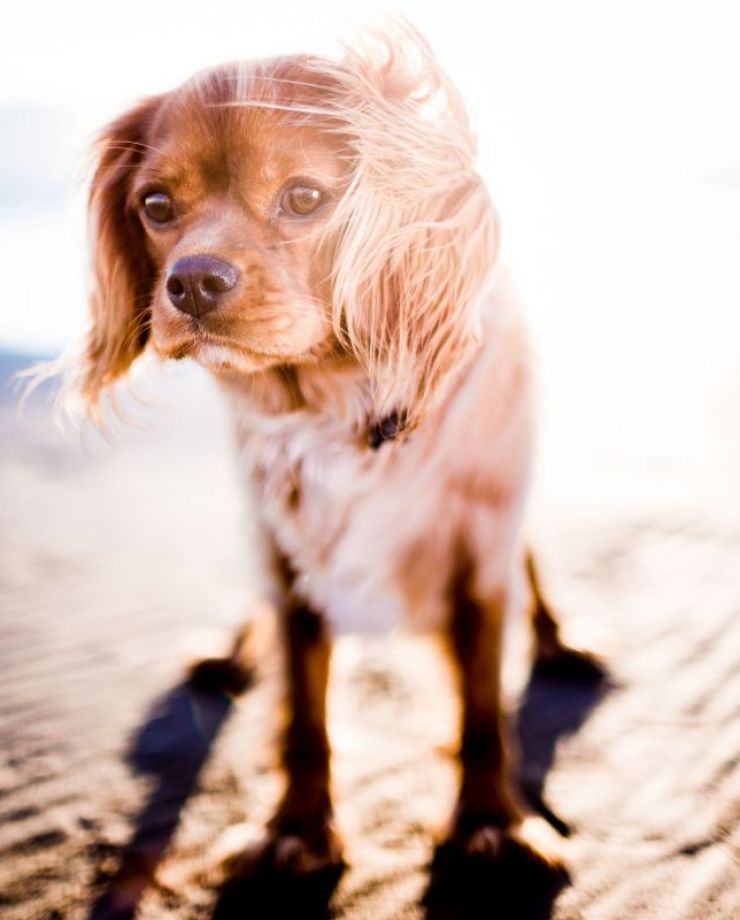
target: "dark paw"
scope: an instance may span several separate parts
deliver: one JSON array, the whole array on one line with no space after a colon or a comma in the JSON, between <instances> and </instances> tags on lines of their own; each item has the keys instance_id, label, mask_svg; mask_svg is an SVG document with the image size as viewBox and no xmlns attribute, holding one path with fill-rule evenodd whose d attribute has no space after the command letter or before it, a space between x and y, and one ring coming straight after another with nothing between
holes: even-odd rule
<instances>
[{"instance_id":1,"label":"dark paw","mask_svg":"<svg viewBox=\"0 0 740 920\"><path fill-rule=\"evenodd\" d=\"M225 875L231 878L242 878L258 876L298 877L344 870L346 866L341 839L330 822L322 821L305 833L270 828L264 836L242 847L237 847L224 854L221 861Z\"/></svg>"},{"instance_id":2,"label":"dark paw","mask_svg":"<svg viewBox=\"0 0 740 920\"><path fill-rule=\"evenodd\" d=\"M213 916L214 920L229 920L249 916L258 920L279 917L300 917L306 920L325 920L328 916L329 901L346 867L339 838L331 828L326 827L307 836L271 832L259 841L227 856L221 862L221 869L225 876Z\"/></svg>"},{"instance_id":3,"label":"dark paw","mask_svg":"<svg viewBox=\"0 0 740 920\"><path fill-rule=\"evenodd\" d=\"M461 859L512 866L528 867L536 872L560 874L566 872L562 846L562 839L542 818L531 815L506 827L483 816L466 814L456 817L449 835L438 848L435 860L455 862Z\"/></svg>"},{"instance_id":4,"label":"dark paw","mask_svg":"<svg viewBox=\"0 0 740 920\"><path fill-rule=\"evenodd\" d=\"M343 854L343 848L341 840L333 830L327 828L319 835L308 837L286 834L275 835L269 840L263 853L262 862L270 870L282 875L299 876L337 872L341 873L346 866Z\"/></svg>"},{"instance_id":5,"label":"dark paw","mask_svg":"<svg viewBox=\"0 0 740 920\"><path fill-rule=\"evenodd\" d=\"M254 681L254 671L231 656L221 658L208 658L197 662L190 668L188 678L190 684L201 691L225 693L232 695L239 695L251 687Z\"/></svg>"},{"instance_id":6,"label":"dark paw","mask_svg":"<svg viewBox=\"0 0 740 920\"><path fill-rule=\"evenodd\" d=\"M546 655L539 654L535 659L533 671L536 676L560 681L587 684L599 684L607 679L608 673L605 665L599 657L588 651L561 646L555 651Z\"/></svg>"},{"instance_id":7,"label":"dark paw","mask_svg":"<svg viewBox=\"0 0 740 920\"><path fill-rule=\"evenodd\" d=\"M508 828L482 820L476 823L470 815L464 830L458 825L445 842L437 848L431 867L430 882L423 900L426 920L449 920L454 917L465 917L471 920L489 920L496 917L511 920L550 920L556 896L570 880L559 849L546 839L555 832L548 828L542 834L541 819L529 818Z\"/></svg>"}]
</instances>

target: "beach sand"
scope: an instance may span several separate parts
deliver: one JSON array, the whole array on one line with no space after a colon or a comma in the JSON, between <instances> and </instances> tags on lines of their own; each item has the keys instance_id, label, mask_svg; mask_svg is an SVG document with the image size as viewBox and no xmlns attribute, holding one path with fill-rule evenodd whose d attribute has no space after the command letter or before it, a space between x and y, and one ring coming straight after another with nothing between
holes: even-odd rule
<instances>
[{"instance_id":1,"label":"beach sand","mask_svg":"<svg viewBox=\"0 0 740 920\"><path fill-rule=\"evenodd\" d=\"M238 486L223 409L199 375L178 368L161 388L161 405L140 411L146 427L120 426L110 445L91 435L64 440L54 428L44 399L34 400L19 420L12 391L4 385L0 414L0 693L0 913L8 920L133 917L164 918L323 916L346 918L554 917L558 920L729 920L740 916L740 522L730 480L706 440L704 458L669 468L645 461L637 448L628 459L610 449L586 457L567 435L549 449L533 500L533 527L550 593L573 639L604 654L611 678L604 689L534 680L512 696L524 788L545 801L566 838L572 880L560 890L540 891L517 877L429 878L434 837L452 801L455 776L445 746L451 741L454 710L451 686L432 642L404 637L342 639L337 650L331 701L338 811L351 862L325 910L324 893L272 891L221 888L215 860L228 828L245 822L255 829L267 818L280 790L275 764L276 680L269 660L260 683L238 700L198 693L181 682L189 658L226 646L255 593L254 567L245 537L250 515ZM25 359L4 356L4 382ZM716 439L737 455L737 432Z\"/></svg>"}]
</instances>

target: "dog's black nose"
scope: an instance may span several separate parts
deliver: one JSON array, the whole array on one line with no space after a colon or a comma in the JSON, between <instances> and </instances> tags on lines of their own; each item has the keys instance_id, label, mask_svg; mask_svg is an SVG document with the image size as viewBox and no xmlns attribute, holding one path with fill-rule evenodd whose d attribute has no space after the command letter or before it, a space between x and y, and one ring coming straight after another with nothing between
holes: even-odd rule
<instances>
[{"instance_id":1,"label":"dog's black nose","mask_svg":"<svg viewBox=\"0 0 740 920\"><path fill-rule=\"evenodd\" d=\"M235 287L239 278L239 270L230 263L210 255L194 255L180 258L172 267L167 276L166 289L170 300L177 309L195 317L200 317L216 308L224 295Z\"/></svg>"}]
</instances>

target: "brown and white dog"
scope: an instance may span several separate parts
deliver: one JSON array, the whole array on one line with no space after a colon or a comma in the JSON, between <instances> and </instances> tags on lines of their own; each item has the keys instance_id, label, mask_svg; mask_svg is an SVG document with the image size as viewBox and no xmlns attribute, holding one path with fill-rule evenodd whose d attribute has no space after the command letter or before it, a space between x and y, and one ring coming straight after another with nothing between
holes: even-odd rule
<instances>
[{"instance_id":1,"label":"brown and white dog","mask_svg":"<svg viewBox=\"0 0 740 920\"><path fill-rule=\"evenodd\" d=\"M553 664L575 655L560 643L557 624L539 595L533 566L521 544L521 524L533 453L530 355L518 311L491 281L500 239L496 213L474 164L475 142L458 95L419 36L403 28L335 61L306 55L230 65L198 75L179 89L143 102L111 124L101 137L90 199L94 270L91 325L75 381L93 415L103 394L146 348L165 358L190 357L213 373L231 407L244 475L253 483L260 520L282 581L280 608L290 703L282 748L288 786L268 831L273 858L300 873L342 861L341 848L333 826L325 695L333 631L406 625L445 633L457 673L461 704L460 789L448 836L458 848L494 859L518 846L536 861L551 859L529 836L530 824L512 786L499 694L503 621L530 581L538 661ZM237 648L223 673L238 682L243 649Z\"/></svg>"}]
</instances>

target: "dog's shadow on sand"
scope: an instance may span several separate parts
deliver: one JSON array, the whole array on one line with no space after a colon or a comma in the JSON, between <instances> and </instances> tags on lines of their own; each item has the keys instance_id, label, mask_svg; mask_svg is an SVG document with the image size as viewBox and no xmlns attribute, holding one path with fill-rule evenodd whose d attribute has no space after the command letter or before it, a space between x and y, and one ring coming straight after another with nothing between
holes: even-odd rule
<instances>
[{"instance_id":1,"label":"dog's shadow on sand","mask_svg":"<svg viewBox=\"0 0 740 920\"><path fill-rule=\"evenodd\" d=\"M199 776L213 745L232 707L232 699L226 694L204 691L184 682L174 687L154 704L130 744L126 759L134 774L151 778L153 785L147 800L135 819L133 833L121 853L118 867L114 874L101 880L100 892L89 913L88 920L130 920L135 916L140 899L153 880L154 874L176 831L182 810L196 788Z\"/></svg>"},{"instance_id":2,"label":"dog's shadow on sand","mask_svg":"<svg viewBox=\"0 0 740 920\"><path fill-rule=\"evenodd\" d=\"M233 706L229 695L203 690L182 682L157 701L132 740L126 759L135 773L153 779L153 788L134 822L134 831L120 855L117 871L99 880L99 892L87 920L132 920L177 829L182 810L197 787L198 778L215 741ZM523 860L504 860L501 867L451 860L439 852L430 866L430 880L422 901L422 916L428 920L543 920L551 916L555 898L568 880L564 873L539 873ZM533 671L515 721L522 767L519 778L526 799L564 836L572 830L546 806L542 794L545 777L553 762L557 741L577 731L609 686L605 680L556 678ZM227 883L219 893L212 920L230 920L248 915L253 918L298 917L313 920L332 917L331 899L342 872L336 871L296 881L264 874Z\"/></svg>"}]
</instances>

